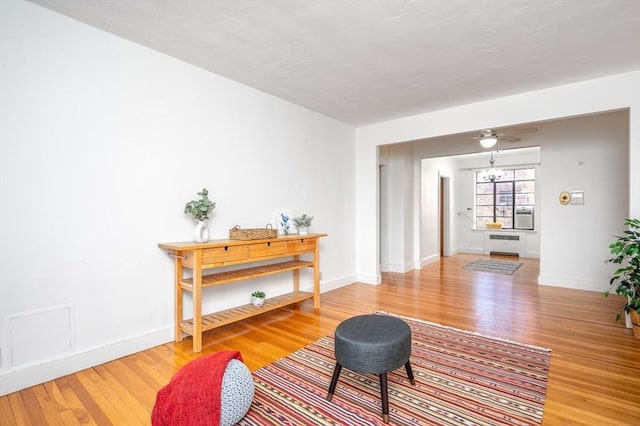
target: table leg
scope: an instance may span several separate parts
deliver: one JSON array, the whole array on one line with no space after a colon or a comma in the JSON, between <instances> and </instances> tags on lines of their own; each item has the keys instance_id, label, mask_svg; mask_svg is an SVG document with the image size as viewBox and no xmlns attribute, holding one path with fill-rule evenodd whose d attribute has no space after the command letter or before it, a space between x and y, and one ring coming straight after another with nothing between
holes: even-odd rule
<instances>
[{"instance_id":1,"label":"table leg","mask_svg":"<svg viewBox=\"0 0 640 426\"><path fill-rule=\"evenodd\" d=\"M183 340L183 331L180 324L183 320L183 290L179 283L183 277L183 272L182 259L176 255L175 260L175 274L174 278L175 292L174 318L175 322L175 342L179 342Z\"/></svg>"},{"instance_id":2,"label":"table leg","mask_svg":"<svg viewBox=\"0 0 640 426\"><path fill-rule=\"evenodd\" d=\"M193 334L193 352L198 353L202 351L202 257L201 250L196 250L194 253L193 266Z\"/></svg>"}]
</instances>

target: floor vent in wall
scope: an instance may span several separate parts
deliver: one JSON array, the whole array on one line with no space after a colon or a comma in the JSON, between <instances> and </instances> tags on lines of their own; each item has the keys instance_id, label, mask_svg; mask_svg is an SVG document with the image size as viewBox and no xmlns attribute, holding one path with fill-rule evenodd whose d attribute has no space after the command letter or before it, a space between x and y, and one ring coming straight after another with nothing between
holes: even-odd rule
<instances>
[{"instance_id":1,"label":"floor vent in wall","mask_svg":"<svg viewBox=\"0 0 640 426\"><path fill-rule=\"evenodd\" d=\"M63 305L43 309L19 313L5 316L5 320L8 327L8 340L7 351L8 365L14 366L27 363L42 361L73 350L75 345L73 319L73 307L69 305Z\"/></svg>"},{"instance_id":2,"label":"floor vent in wall","mask_svg":"<svg viewBox=\"0 0 640 426\"><path fill-rule=\"evenodd\" d=\"M518 234L514 235L508 234L490 234L489 237L492 240L500 240L519 241L520 239L520 235Z\"/></svg>"},{"instance_id":3,"label":"floor vent in wall","mask_svg":"<svg viewBox=\"0 0 640 426\"><path fill-rule=\"evenodd\" d=\"M488 255L494 254L495 255L510 255L522 257L525 257L526 251L526 235L522 233L491 231L485 232L484 253Z\"/></svg>"}]
</instances>

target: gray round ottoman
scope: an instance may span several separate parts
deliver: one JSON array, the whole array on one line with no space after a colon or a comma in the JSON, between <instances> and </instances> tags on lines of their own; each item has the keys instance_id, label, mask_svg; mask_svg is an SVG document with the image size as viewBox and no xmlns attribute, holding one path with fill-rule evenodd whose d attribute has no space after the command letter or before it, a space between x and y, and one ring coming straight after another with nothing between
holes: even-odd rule
<instances>
[{"instance_id":1,"label":"gray round ottoman","mask_svg":"<svg viewBox=\"0 0 640 426\"><path fill-rule=\"evenodd\" d=\"M361 373L370 373L379 375L381 393L383 421L388 424L389 418L387 380L387 373L401 367L405 366L410 383L415 384L414 378L409 359L411 352L411 330L407 323L398 318L381 315L361 315L346 320L339 324L335 332L335 351L336 363L327 398L330 402L333 396L342 367Z\"/></svg>"}]
</instances>

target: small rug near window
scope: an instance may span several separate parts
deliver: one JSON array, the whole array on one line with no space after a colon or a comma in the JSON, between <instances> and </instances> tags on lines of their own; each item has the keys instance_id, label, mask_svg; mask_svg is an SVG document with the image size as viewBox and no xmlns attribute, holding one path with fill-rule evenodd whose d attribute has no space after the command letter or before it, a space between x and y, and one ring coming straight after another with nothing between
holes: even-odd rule
<instances>
[{"instance_id":1,"label":"small rug near window","mask_svg":"<svg viewBox=\"0 0 640 426\"><path fill-rule=\"evenodd\" d=\"M412 351L410 359L416 381L416 385L411 385L403 368L390 372L388 378L390 424L403 426L432 425L458 426L463 425L540 425L542 421L551 354L550 350L401 316L412 329ZM251 409L238 424L242 426L273 425L382 425L379 379L377 375L360 373L343 369L332 402L325 400L335 364L333 336L327 336L290 355L254 372L255 396Z\"/></svg>"},{"instance_id":2,"label":"small rug near window","mask_svg":"<svg viewBox=\"0 0 640 426\"><path fill-rule=\"evenodd\" d=\"M522 266L523 262L517 262L501 261L486 259L478 259L462 267L464 269L479 271L511 275L518 269Z\"/></svg>"}]
</instances>

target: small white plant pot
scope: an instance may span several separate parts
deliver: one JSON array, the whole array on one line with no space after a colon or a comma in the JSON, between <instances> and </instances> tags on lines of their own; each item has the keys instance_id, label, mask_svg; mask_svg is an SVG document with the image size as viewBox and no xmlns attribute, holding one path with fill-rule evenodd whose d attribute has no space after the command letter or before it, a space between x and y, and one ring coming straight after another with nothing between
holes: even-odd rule
<instances>
[{"instance_id":1,"label":"small white plant pot","mask_svg":"<svg viewBox=\"0 0 640 426\"><path fill-rule=\"evenodd\" d=\"M298 227L298 230L300 235L304 235L308 234L308 227Z\"/></svg>"},{"instance_id":2,"label":"small white plant pot","mask_svg":"<svg viewBox=\"0 0 640 426\"><path fill-rule=\"evenodd\" d=\"M262 307L264 304L265 299L264 298L260 298L253 296L251 296L251 304L256 307Z\"/></svg>"}]
</instances>

